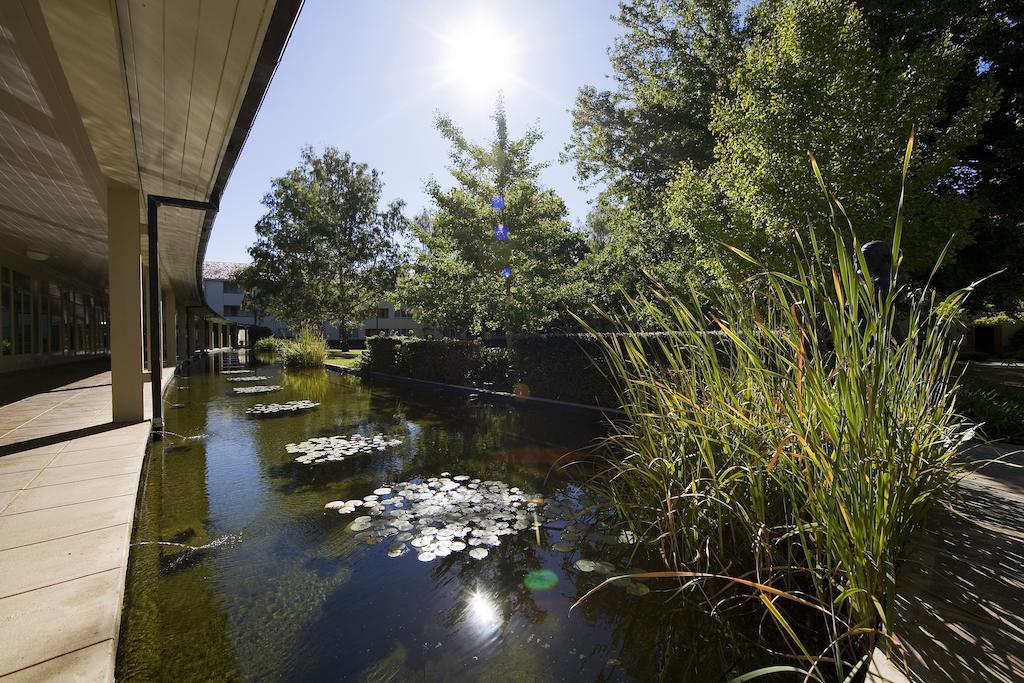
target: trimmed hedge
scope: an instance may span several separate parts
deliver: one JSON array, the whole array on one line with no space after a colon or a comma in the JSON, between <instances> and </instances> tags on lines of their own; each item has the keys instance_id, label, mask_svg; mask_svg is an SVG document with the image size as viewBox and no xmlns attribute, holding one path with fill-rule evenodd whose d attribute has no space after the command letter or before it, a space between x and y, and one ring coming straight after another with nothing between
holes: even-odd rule
<instances>
[{"instance_id":1,"label":"trimmed hedge","mask_svg":"<svg viewBox=\"0 0 1024 683\"><path fill-rule=\"evenodd\" d=\"M577 403L613 407L619 407L614 386L603 373L604 353L598 340L591 336L583 334L567 335L537 335L513 338L511 362L517 373L518 390L528 395Z\"/></svg>"},{"instance_id":2,"label":"trimmed hedge","mask_svg":"<svg viewBox=\"0 0 1024 683\"><path fill-rule=\"evenodd\" d=\"M373 337L367 340L367 351L363 357L361 370L464 386L471 386L579 403L618 407L613 387L590 359L603 357L598 341L587 335L536 335L514 338L511 351L505 348L487 348L478 340L431 340L391 337Z\"/></svg>"},{"instance_id":3,"label":"trimmed hedge","mask_svg":"<svg viewBox=\"0 0 1024 683\"><path fill-rule=\"evenodd\" d=\"M362 355L361 370L368 372L376 372L388 374L397 374L397 365L396 360L398 347L402 342L402 338L381 336L376 336L366 339L366 352Z\"/></svg>"}]
</instances>

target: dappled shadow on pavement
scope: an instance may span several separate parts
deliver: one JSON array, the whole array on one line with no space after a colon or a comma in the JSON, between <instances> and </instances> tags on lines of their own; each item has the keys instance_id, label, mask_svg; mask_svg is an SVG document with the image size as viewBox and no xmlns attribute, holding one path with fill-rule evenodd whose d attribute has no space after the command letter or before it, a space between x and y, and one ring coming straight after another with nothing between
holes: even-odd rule
<instances>
[{"instance_id":1,"label":"dappled shadow on pavement","mask_svg":"<svg viewBox=\"0 0 1024 683\"><path fill-rule=\"evenodd\" d=\"M892 656L912 680L931 683L988 681L1012 683L1024 680L1024 497L1024 470L993 462L961 484L959 499L951 503L952 510L936 509L930 515L925 528L908 546L898 579L897 614L895 629L898 645ZM975 450L973 457L993 457L996 452ZM1007 460L1011 463L1024 463L1024 455L1018 453Z\"/></svg>"}]
</instances>

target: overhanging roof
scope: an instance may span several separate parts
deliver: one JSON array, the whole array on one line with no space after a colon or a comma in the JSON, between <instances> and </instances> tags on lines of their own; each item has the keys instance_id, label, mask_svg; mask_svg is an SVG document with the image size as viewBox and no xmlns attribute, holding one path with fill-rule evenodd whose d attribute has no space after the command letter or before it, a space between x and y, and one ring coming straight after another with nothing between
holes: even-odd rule
<instances>
[{"instance_id":1,"label":"overhanging roof","mask_svg":"<svg viewBox=\"0 0 1024 683\"><path fill-rule=\"evenodd\" d=\"M201 201L218 201L256 114L300 8L302 0L2 0L0 10L0 248L22 255L29 249L50 253L47 268L96 287L106 286L106 188L124 184L140 189L140 236L145 250L146 195L161 195ZM160 252L163 278L183 303L202 303L201 266L214 214L167 207L160 212Z\"/></svg>"}]
</instances>

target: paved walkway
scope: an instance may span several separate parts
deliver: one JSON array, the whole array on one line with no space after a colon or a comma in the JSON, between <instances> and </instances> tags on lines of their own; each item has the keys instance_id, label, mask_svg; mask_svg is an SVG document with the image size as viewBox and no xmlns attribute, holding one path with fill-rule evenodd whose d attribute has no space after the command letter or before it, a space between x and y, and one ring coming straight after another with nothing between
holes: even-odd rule
<instances>
[{"instance_id":1,"label":"paved walkway","mask_svg":"<svg viewBox=\"0 0 1024 683\"><path fill-rule=\"evenodd\" d=\"M110 372L100 372L0 407L0 681L56 680L112 681L114 662L137 490L150 432L149 422L128 425L111 423ZM173 376L173 369L165 369L164 384Z\"/></svg>"},{"instance_id":2,"label":"paved walkway","mask_svg":"<svg viewBox=\"0 0 1024 683\"><path fill-rule=\"evenodd\" d=\"M935 510L929 517L925 529L911 542L898 582L896 634L900 645L894 653L894 661L912 682L928 683L973 682L1012 683L1024 681L1024 468L1024 454L1016 446L980 447L968 455L983 459L1009 454L1006 463L991 463L961 483L960 499L954 503L954 512Z\"/></svg>"}]
</instances>

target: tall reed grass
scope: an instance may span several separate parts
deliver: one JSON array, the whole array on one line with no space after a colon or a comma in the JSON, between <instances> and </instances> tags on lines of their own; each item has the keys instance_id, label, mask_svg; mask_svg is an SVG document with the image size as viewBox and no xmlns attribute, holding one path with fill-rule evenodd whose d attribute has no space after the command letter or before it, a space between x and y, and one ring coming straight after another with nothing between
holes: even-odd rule
<instances>
[{"instance_id":1,"label":"tall reed grass","mask_svg":"<svg viewBox=\"0 0 1024 683\"><path fill-rule=\"evenodd\" d=\"M834 213L830 228L835 248L826 250L813 235L795 240L798 263L793 273L770 272L741 250L730 249L757 272L745 286L707 299L694 289L677 299L658 287L630 301L627 319L652 320L666 335L644 340L629 323L612 320L621 335L599 335L627 419L612 440L606 469L597 480L625 525L662 557L670 570L648 575L681 579L685 587L709 591L709 582L725 581L718 589L753 591L781 633L794 645L793 657L808 678L845 677L862 666L869 650L892 632L897 565L903 548L930 508L950 492L965 469L956 458L960 446L974 432L956 413L955 343L943 310L956 310L971 288L952 293L941 306L928 286L912 294L899 280L902 194L892 240L893 276L886 294L873 286L858 242L838 200L828 190L812 156L812 168ZM813 651L803 634L824 628L828 648ZM904 159L904 182L913 144L912 137Z\"/></svg>"},{"instance_id":2,"label":"tall reed grass","mask_svg":"<svg viewBox=\"0 0 1024 683\"><path fill-rule=\"evenodd\" d=\"M326 340L320 328L312 325L303 325L300 329L298 335L292 340L287 340L281 347L279 352L283 365L288 368L323 368L329 354Z\"/></svg>"}]
</instances>

